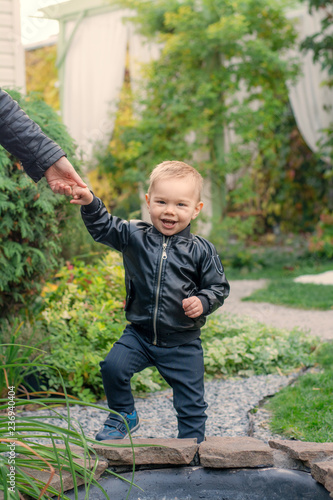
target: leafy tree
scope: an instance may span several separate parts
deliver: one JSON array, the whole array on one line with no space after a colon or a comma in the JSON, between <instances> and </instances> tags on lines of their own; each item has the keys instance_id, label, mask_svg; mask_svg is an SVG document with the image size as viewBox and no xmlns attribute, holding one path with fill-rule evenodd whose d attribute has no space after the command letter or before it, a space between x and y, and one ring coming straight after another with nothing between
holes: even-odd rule
<instances>
[{"instance_id":1,"label":"leafy tree","mask_svg":"<svg viewBox=\"0 0 333 500\"><path fill-rule=\"evenodd\" d=\"M227 174L242 170L243 174L238 182L247 211L263 210L259 196L255 189L253 172L259 171L265 163L272 169L276 167L276 154L282 142L283 131L278 129L288 102L286 82L292 81L297 73L296 62L285 57L286 51L295 43L295 31L285 17L282 2L262 0L161 0L142 2L135 0L120 0L119 4L136 10L134 18L140 32L160 43L162 47L161 58L144 68L147 80L139 101L135 116L141 116L133 127L123 127L121 138L127 147L127 159L114 157L114 164L124 172L135 163L138 167L137 180L145 179L147 173L155 164L166 159L177 158L188 160L204 174L212 177L217 200L224 199L223 205L216 210L219 217L225 206L224 186ZM227 129L232 131L237 140L227 149L225 139L225 133Z\"/></svg>"},{"instance_id":2,"label":"leafy tree","mask_svg":"<svg viewBox=\"0 0 333 500\"><path fill-rule=\"evenodd\" d=\"M115 121L114 131L111 140L106 148L95 148L94 157L92 164L92 169L88 175L89 179L93 187L94 193L101 198L109 210L121 217L128 218L138 218L140 210L140 201L138 193L137 173L133 164L132 159L136 152L141 145L136 142L127 141L125 144L122 137L123 130L131 129L136 126L136 120L133 113L133 96L130 79L129 68L129 60L127 56L126 61L124 82L121 91Z\"/></svg>"},{"instance_id":3,"label":"leafy tree","mask_svg":"<svg viewBox=\"0 0 333 500\"><path fill-rule=\"evenodd\" d=\"M64 198L53 194L43 178L37 185L25 174L18 160L0 146L0 305L0 316L6 316L14 312L16 308L29 303L41 289L43 280L59 267L60 263L57 257L61 250L62 233L74 212L72 206ZM64 149L76 169L80 169L74 156L75 149L74 144L67 131L55 111L34 95L24 99L18 92L9 92L35 122L39 124L44 132Z\"/></svg>"},{"instance_id":4,"label":"leafy tree","mask_svg":"<svg viewBox=\"0 0 333 500\"><path fill-rule=\"evenodd\" d=\"M58 81L58 70L56 64L57 52L57 48L56 44L35 49L27 50L25 51L26 73L26 86L27 94L34 92L40 93L44 101L54 109L59 112L60 106L59 89L57 85Z\"/></svg>"}]
</instances>

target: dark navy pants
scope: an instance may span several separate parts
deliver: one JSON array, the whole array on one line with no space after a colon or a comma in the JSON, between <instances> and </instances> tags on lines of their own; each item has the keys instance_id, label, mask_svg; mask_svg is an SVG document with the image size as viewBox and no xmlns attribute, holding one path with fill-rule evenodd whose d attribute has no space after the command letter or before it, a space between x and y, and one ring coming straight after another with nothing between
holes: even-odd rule
<instances>
[{"instance_id":1,"label":"dark navy pants","mask_svg":"<svg viewBox=\"0 0 333 500\"><path fill-rule=\"evenodd\" d=\"M159 372L173 390L173 403L177 413L178 425L178 438L197 438L198 442L203 441L205 433L205 422L207 418L205 412L207 405L204 399L204 371L203 352L200 339L196 339L186 344L173 347L161 347L150 344L138 333L133 325L127 325L121 338L115 343L104 361L100 362L104 388L109 408L119 412L131 413L135 408L130 383L133 374L151 366L156 366Z\"/></svg>"}]
</instances>

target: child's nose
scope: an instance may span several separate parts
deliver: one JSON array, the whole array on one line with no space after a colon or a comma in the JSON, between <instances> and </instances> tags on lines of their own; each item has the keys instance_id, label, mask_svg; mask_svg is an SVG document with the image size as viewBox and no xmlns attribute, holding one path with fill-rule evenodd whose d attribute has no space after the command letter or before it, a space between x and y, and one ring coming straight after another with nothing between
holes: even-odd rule
<instances>
[{"instance_id":1,"label":"child's nose","mask_svg":"<svg viewBox=\"0 0 333 500\"><path fill-rule=\"evenodd\" d=\"M167 206L166 204L165 213L169 214L173 214L175 213L174 206L169 204Z\"/></svg>"}]
</instances>

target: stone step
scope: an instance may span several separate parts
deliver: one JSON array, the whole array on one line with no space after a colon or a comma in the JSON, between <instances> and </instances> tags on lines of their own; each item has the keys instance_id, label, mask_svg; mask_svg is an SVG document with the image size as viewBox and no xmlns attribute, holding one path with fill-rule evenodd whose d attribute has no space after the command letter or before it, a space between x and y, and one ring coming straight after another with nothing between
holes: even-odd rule
<instances>
[{"instance_id":1,"label":"stone step","mask_svg":"<svg viewBox=\"0 0 333 500\"><path fill-rule=\"evenodd\" d=\"M309 470L315 480L323 485L330 493L333 499L333 443L313 443L290 440L272 440L267 444L260 440L246 436L240 437L215 437L208 437L201 444L197 444L196 439L132 439L134 446L135 464L146 468L167 467L181 467L188 466L197 458L201 467L215 469L281 468L288 469ZM105 441L92 445L93 451L97 454L99 462L95 474L95 479L99 478L107 468L115 468L123 466L133 466L133 452L130 439L120 441L116 440ZM42 484L46 484L50 477L50 471L46 468L37 470L33 468L33 457L30 467L25 469L28 473ZM73 489L73 479L70 472L62 471L61 476L65 491ZM50 484L61 493L61 485L60 472L56 470ZM75 459L76 463L83 465L83 450L74 446L71 451L77 455ZM92 454L89 470L93 468L96 459ZM78 484L83 484L83 479L78 477ZM4 495L0 491L0 500L4 500ZM63 447L56 446L63 451Z\"/></svg>"}]
</instances>

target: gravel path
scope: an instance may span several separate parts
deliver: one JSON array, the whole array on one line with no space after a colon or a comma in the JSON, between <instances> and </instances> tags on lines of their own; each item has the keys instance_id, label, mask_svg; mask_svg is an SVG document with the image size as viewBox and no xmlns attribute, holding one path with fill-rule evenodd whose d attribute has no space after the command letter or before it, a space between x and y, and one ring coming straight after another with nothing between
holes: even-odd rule
<instances>
[{"instance_id":1,"label":"gravel path","mask_svg":"<svg viewBox=\"0 0 333 500\"><path fill-rule=\"evenodd\" d=\"M304 310L275 305L267 303L247 302L240 301L242 298L250 295L256 290L265 287L266 280L236 280L230 282L231 290L230 295L221 309L221 314L225 313L251 317L260 322L276 327L290 330L297 327L324 340L333 339L333 310L329 311Z\"/></svg>"},{"instance_id":2,"label":"gravel path","mask_svg":"<svg viewBox=\"0 0 333 500\"><path fill-rule=\"evenodd\" d=\"M207 381L205 385L205 398L208 404L207 415L206 434L210 436L238 436L251 435L265 441L272 437L270 431L263 426L255 424L249 417L249 412L258 405L259 401L274 394L293 380L297 374L286 376L273 375L263 376L254 376L249 378ZM136 398L135 402L137 410L140 416L140 427L133 437L138 438L173 438L177 437L177 423L175 411L172 402L172 390L168 389L157 393L153 393L144 398ZM86 436L93 438L107 417L107 412L93 407L78 406L72 405L71 410L72 425L78 429L78 422ZM50 424L60 425L61 421L54 418L53 410L40 410L31 412L23 412L23 416L41 417ZM57 413L66 416L66 409L62 407L54 409ZM100 406L107 408L106 402L99 402ZM63 426L66 427L66 422L62 421ZM48 441L36 439L37 441L46 442Z\"/></svg>"}]
</instances>

